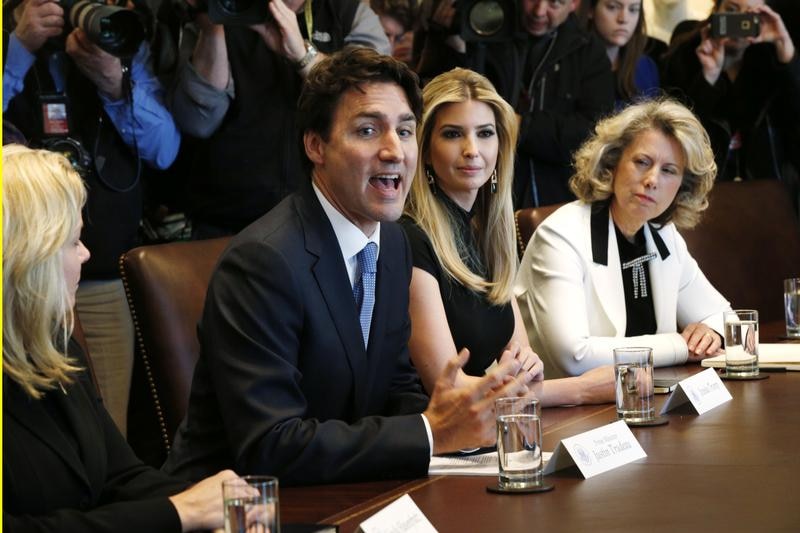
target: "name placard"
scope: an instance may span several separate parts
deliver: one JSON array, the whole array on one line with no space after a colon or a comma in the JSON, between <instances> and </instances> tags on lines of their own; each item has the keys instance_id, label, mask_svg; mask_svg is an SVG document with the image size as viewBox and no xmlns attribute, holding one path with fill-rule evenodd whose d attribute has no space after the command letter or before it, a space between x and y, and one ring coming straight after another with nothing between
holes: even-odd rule
<instances>
[{"instance_id":1,"label":"name placard","mask_svg":"<svg viewBox=\"0 0 800 533\"><path fill-rule=\"evenodd\" d=\"M709 368L679 382L677 387L664 404L661 415L689 402L696 412L700 415L732 399L731 395L713 368Z\"/></svg>"},{"instance_id":2,"label":"name placard","mask_svg":"<svg viewBox=\"0 0 800 533\"><path fill-rule=\"evenodd\" d=\"M437 531L413 501L408 494L405 494L360 524L358 533L437 533Z\"/></svg>"},{"instance_id":3,"label":"name placard","mask_svg":"<svg viewBox=\"0 0 800 533\"><path fill-rule=\"evenodd\" d=\"M544 470L544 474L550 474L558 470L576 465L579 469L583 477L587 479L647 456L626 424L621 420L563 440L558 444Z\"/></svg>"}]
</instances>

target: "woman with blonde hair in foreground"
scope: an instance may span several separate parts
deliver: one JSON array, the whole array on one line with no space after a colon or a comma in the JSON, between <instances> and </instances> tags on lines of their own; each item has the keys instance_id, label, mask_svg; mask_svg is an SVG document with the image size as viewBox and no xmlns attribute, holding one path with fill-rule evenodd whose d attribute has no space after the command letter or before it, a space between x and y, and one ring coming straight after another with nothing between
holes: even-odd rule
<instances>
[{"instance_id":1,"label":"woman with blonde hair in foreground","mask_svg":"<svg viewBox=\"0 0 800 533\"><path fill-rule=\"evenodd\" d=\"M535 347L557 375L575 375L611 361L613 348L629 346L652 346L655 366L679 365L717 354L722 344L723 312L731 308L726 300L704 276L676 228L693 228L708 203L708 197L717 170L708 137L698 119L685 107L669 99L636 104L597 123L594 134L576 154L570 186L578 200L558 209L536 229L522 260L516 291L519 304Z\"/></svg>"},{"instance_id":2,"label":"woman with blonde hair in foreground","mask_svg":"<svg viewBox=\"0 0 800 533\"><path fill-rule=\"evenodd\" d=\"M517 267L512 204L513 165L517 134L517 121L512 108L501 98L486 78L470 70L454 69L433 79L423 90L423 118L418 132L419 154L417 173L411 189L402 222L410 241L414 263L410 293L411 336L409 346L411 357L429 393L448 359L465 347L471 354L458 379L463 382L480 376L499 359L516 357L535 378L529 385L545 405L611 402L614 398L613 373L610 368L599 369L578 378L543 382L543 365L531 348L512 290Z\"/></svg>"},{"instance_id":3,"label":"woman with blonde hair in foreground","mask_svg":"<svg viewBox=\"0 0 800 533\"><path fill-rule=\"evenodd\" d=\"M135 456L106 411L89 376L87 357L71 337L74 321L73 308L82 265L90 256L80 240L82 208L87 197L83 183L63 155L11 145L3 147L3 455L3 524L10 531L106 531L110 532L177 531L222 528L221 481L237 477L232 471L224 471L189 488L186 484L143 464Z\"/></svg>"}]
</instances>

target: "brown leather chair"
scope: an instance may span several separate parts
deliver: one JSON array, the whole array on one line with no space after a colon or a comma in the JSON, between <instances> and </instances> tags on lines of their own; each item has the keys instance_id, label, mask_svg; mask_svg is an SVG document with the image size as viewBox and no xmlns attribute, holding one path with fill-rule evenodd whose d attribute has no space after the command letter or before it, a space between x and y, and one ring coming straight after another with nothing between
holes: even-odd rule
<instances>
[{"instance_id":1,"label":"brown leather chair","mask_svg":"<svg viewBox=\"0 0 800 533\"><path fill-rule=\"evenodd\" d=\"M128 441L141 459L148 464L158 467L164 462L176 430L186 412L195 364L199 354L196 326L201 315L210 278L217 261L230 239L222 238L200 241L162 244L135 248L120 257L120 269L135 328L137 348L131 390L128 424Z\"/></svg>"},{"instance_id":2,"label":"brown leather chair","mask_svg":"<svg viewBox=\"0 0 800 533\"><path fill-rule=\"evenodd\" d=\"M515 221L518 251L519 257L521 259L528 244L536 228L551 214L556 210L565 204L561 203L552 205L521 209L515 212Z\"/></svg>"},{"instance_id":3,"label":"brown leather chair","mask_svg":"<svg viewBox=\"0 0 800 533\"><path fill-rule=\"evenodd\" d=\"M688 248L711 283L737 308L753 308L759 310L763 341L773 341L780 332L784 320L782 279L800 276L800 232L789 194L783 183L775 180L759 180L748 182L720 182L715 185L710 197L710 205L696 228L681 231ZM536 227L560 205L519 210L515 214L519 250L522 255ZM765 336L764 325L770 332Z\"/></svg>"},{"instance_id":4,"label":"brown leather chair","mask_svg":"<svg viewBox=\"0 0 800 533\"><path fill-rule=\"evenodd\" d=\"M781 182L774 180L760 180L748 182L721 182L715 185L710 198L710 206L695 229L681 231L690 251L709 280L731 303L734 308L750 308L759 310L759 320L762 327L762 341L775 339L764 339L764 326L770 323L780 322L779 332L785 320L783 306L783 279L800 275L800 233L787 188Z\"/></svg>"}]
</instances>

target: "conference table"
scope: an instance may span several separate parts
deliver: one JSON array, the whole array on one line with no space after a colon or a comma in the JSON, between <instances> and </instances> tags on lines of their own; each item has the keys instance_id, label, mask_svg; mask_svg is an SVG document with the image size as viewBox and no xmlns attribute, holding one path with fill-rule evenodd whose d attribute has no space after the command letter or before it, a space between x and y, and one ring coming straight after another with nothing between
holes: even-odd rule
<instances>
[{"instance_id":1,"label":"conference table","mask_svg":"<svg viewBox=\"0 0 800 533\"><path fill-rule=\"evenodd\" d=\"M648 457L585 480L575 468L560 471L544 478L556 488L547 493L502 495L488 493L485 488L497 478L476 476L430 476L426 478L305 487L281 488L281 522L338 524L340 533L354 532L360 523L406 492L439 532L620 531L800 531L800 372L769 372L769 378L758 381L724 381L734 399L699 416L688 410L668 415L669 425L631 429ZM544 409L542 414L544 451L553 451L560 440L617 420L614 404ZM705 369L693 364L656 370L654 376L683 378ZM656 398L659 409L669 396L660 395Z\"/></svg>"}]
</instances>

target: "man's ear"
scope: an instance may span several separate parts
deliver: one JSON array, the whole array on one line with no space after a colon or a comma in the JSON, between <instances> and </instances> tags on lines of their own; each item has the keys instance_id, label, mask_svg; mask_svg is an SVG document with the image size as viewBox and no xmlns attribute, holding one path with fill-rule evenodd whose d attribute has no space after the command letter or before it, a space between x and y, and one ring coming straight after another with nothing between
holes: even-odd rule
<instances>
[{"instance_id":1,"label":"man's ear","mask_svg":"<svg viewBox=\"0 0 800 533\"><path fill-rule=\"evenodd\" d=\"M571 0L571 3L570 12L575 12L579 6L581 0Z\"/></svg>"},{"instance_id":2,"label":"man's ear","mask_svg":"<svg viewBox=\"0 0 800 533\"><path fill-rule=\"evenodd\" d=\"M313 131L306 131L303 135L303 143L306 155L311 162L315 165L323 165L325 158L325 151L326 143L318 133Z\"/></svg>"}]
</instances>

